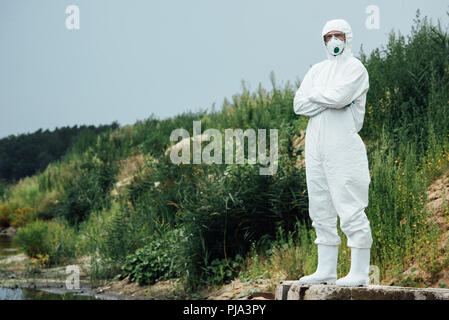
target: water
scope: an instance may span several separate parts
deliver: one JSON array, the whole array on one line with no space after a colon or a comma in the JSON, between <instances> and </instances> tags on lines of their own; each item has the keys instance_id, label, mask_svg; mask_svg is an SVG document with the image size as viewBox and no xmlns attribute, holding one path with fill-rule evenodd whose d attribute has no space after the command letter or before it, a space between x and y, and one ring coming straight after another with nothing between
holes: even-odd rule
<instances>
[{"instance_id":1,"label":"water","mask_svg":"<svg viewBox=\"0 0 449 320\"><path fill-rule=\"evenodd\" d=\"M0 287L0 300L98 300L100 299L91 296L83 295L79 295L71 293L52 293L44 291L32 289L24 288L19 288L13 289Z\"/></svg>"},{"instance_id":2,"label":"water","mask_svg":"<svg viewBox=\"0 0 449 320\"><path fill-rule=\"evenodd\" d=\"M71 293L52 293L40 290L24 288L17 288L15 289L0 287L0 300L98 300L97 298L90 296ZM0 259L13 255L20 253L20 248L15 244L11 235L0 234ZM1 275L1 269L0 272Z\"/></svg>"}]
</instances>

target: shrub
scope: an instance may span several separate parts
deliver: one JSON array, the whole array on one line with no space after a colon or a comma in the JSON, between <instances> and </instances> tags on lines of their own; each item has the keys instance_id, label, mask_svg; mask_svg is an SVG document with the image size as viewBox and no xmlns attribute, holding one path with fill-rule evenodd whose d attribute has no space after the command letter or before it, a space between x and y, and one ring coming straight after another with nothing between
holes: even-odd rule
<instances>
[{"instance_id":1,"label":"shrub","mask_svg":"<svg viewBox=\"0 0 449 320\"><path fill-rule=\"evenodd\" d=\"M187 235L185 258L188 264L189 275L191 280L190 284L193 288L202 281L207 280L207 271L213 260L224 260L230 261L239 255L244 256L250 249L252 242L258 242L260 247L268 248L271 240L275 237L277 228L281 227L285 230L291 230L295 227L296 219L308 223L308 217L306 213L307 199L304 170L294 167L294 163L286 156L281 156L279 160L279 166L277 174L273 176L259 175L259 166L246 164L228 165L223 174L217 170L215 181L210 181L206 178L198 180L197 184L183 190L184 201L182 202L179 216L186 229Z\"/></svg>"},{"instance_id":2,"label":"shrub","mask_svg":"<svg viewBox=\"0 0 449 320\"><path fill-rule=\"evenodd\" d=\"M48 224L39 220L32 223L30 223L26 226L18 230L17 236L14 241L20 246L21 246L25 253L31 258L37 257L38 254L46 254L49 250L48 244L46 240L47 235L48 231Z\"/></svg>"},{"instance_id":3,"label":"shrub","mask_svg":"<svg viewBox=\"0 0 449 320\"><path fill-rule=\"evenodd\" d=\"M11 220L11 225L15 227L21 227L31 222L36 220L37 216L36 214L36 210L33 208L29 208L27 204L24 208L15 208L13 212L10 216Z\"/></svg>"},{"instance_id":4,"label":"shrub","mask_svg":"<svg viewBox=\"0 0 449 320\"><path fill-rule=\"evenodd\" d=\"M385 48L375 50L368 56L362 53L361 60L364 64L369 74L370 82L370 88L367 94L367 101L364 125L360 135L374 140L381 139L382 127L391 134L393 141L391 147L397 151L406 145L402 142L409 141L415 144L417 152L421 154L426 151L429 144L429 125L433 123L436 136L440 139L446 136L449 129L448 95L447 85L449 78L449 33L440 26L433 26L427 17L421 18L418 10L411 29L411 33L407 38L400 34L390 33L388 42Z\"/></svg>"},{"instance_id":5,"label":"shrub","mask_svg":"<svg viewBox=\"0 0 449 320\"><path fill-rule=\"evenodd\" d=\"M6 228L10 226L11 222L9 216L8 209L6 205L0 205L0 228Z\"/></svg>"},{"instance_id":6,"label":"shrub","mask_svg":"<svg viewBox=\"0 0 449 320\"><path fill-rule=\"evenodd\" d=\"M28 224L18 230L18 234L14 240L24 251L30 258L39 258L47 256L49 257L45 264L52 265L57 264L75 256L76 250L75 240L76 240L74 230L57 221L44 221L38 220Z\"/></svg>"},{"instance_id":7,"label":"shrub","mask_svg":"<svg viewBox=\"0 0 449 320\"><path fill-rule=\"evenodd\" d=\"M116 166L112 163L104 162L99 159L89 150L88 159L83 163L79 169L79 173L75 179L66 181L64 188L65 192L60 202L58 208L54 210L58 216L63 217L68 221L70 225L78 227L79 223L87 219L90 212L94 210L100 210L110 207L110 191L115 180L114 176L116 172Z\"/></svg>"},{"instance_id":8,"label":"shrub","mask_svg":"<svg viewBox=\"0 0 449 320\"><path fill-rule=\"evenodd\" d=\"M228 283L235 278L243 264L243 257L238 254L232 259L221 259L215 258L205 269L205 278L208 279L208 283L212 285L221 285L225 283Z\"/></svg>"},{"instance_id":9,"label":"shrub","mask_svg":"<svg viewBox=\"0 0 449 320\"><path fill-rule=\"evenodd\" d=\"M80 231L82 235L81 249L88 252L91 257L91 270L90 274L93 281L97 280L110 278L120 272L127 256L133 253L138 249L144 247L154 235L153 229L151 228L153 211L151 208L137 208L137 211L133 211L129 205L119 199L117 202L112 202L111 208L98 211L94 211L89 215L89 219L80 225Z\"/></svg>"},{"instance_id":10,"label":"shrub","mask_svg":"<svg viewBox=\"0 0 449 320\"><path fill-rule=\"evenodd\" d=\"M179 273L178 249L181 235L179 230L171 230L162 237L158 237L151 240L149 244L142 248L137 249L135 253L128 256L125 263L122 268L123 272L129 276L130 281L137 282L142 285L152 284L159 280L177 277Z\"/></svg>"}]
</instances>

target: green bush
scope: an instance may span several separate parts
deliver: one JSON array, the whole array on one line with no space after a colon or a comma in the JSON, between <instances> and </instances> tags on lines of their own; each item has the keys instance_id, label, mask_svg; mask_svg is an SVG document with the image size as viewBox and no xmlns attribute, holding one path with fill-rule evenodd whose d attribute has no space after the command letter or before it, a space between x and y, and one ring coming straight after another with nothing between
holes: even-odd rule
<instances>
[{"instance_id":1,"label":"green bush","mask_svg":"<svg viewBox=\"0 0 449 320\"><path fill-rule=\"evenodd\" d=\"M125 263L122 268L125 275L129 275L129 280L143 285L152 284L159 280L174 278L178 276L180 271L179 267L178 254L180 239L182 236L179 230L171 230L165 234L162 238L153 238L145 247L137 249L135 253L128 256Z\"/></svg>"},{"instance_id":2,"label":"green bush","mask_svg":"<svg viewBox=\"0 0 449 320\"><path fill-rule=\"evenodd\" d=\"M37 220L19 229L17 235L14 240L24 251L30 258L40 258L47 256L46 264L51 265L62 263L68 259L75 257L76 251L76 238L74 230L57 221L43 221Z\"/></svg>"},{"instance_id":3,"label":"green bush","mask_svg":"<svg viewBox=\"0 0 449 320\"><path fill-rule=\"evenodd\" d=\"M64 218L73 226L78 226L81 222L86 220L90 212L96 210L101 210L104 208L109 208L111 203L110 191L115 181L116 168L114 162L106 162L102 161L94 154L92 150L89 150L88 157L79 168L79 172L75 179L66 181L64 187L64 194L57 208L55 209L56 215Z\"/></svg>"},{"instance_id":4,"label":"green bush","mask_svg":"<svg viewBox=\"0 0 449 320\"><path fill-rule=\"evenodd\" d=\"M449 98L449 91L447 86L449 81L449 35L447 31L442 29L440 24L433 26L427 17L421 18L418 10L410 35L406 37L393 31L390 33L389 40L385 48L376 49L368 56L362 53L361 59L368 71L370 80L370 88L367 94L367 100L365 120L360 136L369 138L371 141L380 140L383 128L391 135L392 141L391 147L397 151L404 148L406 142L414 143L418 154L424 154L429 144L429 125L433 124L435 133L438 140L446 138L449 131L449 106L447 102Z\"/></svg>"},{"instance_id":5,"label":"green bush","mask_svg":"<svg viewBox=\"0 0 449 320\"><path fill-rule=\"evenodd\" d=\"M11 225L11 221L9 216L9 212L7 206L5 205L1 205L0 203L0 228L6 228L10 226Z\"/></svg>"},{"instance_id":6,"label":"green bush","mask_svg":"<svg viewBox=\"0 0 449 320\"><path fill-rule=\"evenodd\" d=\"M252 243L257 242L260 248L268 249L280 226L285 230L293 230L297 220L308 222L309 218L307 214L307 195L305 181L304 170L295 168L293 161L283 154L279 160L279 166L277 175L259 175L259 165L242 164L228 165L223 174L218 169L215 173L216 179L212 181L205 177L198 180L197 184L182 190L184 199L181 204L179 219L186 230L187 234L185 258L188 266L190 284L194 287L203 281L207 281L207 269L214 260L231 260L239 255L244 256L249 252ZM199 176L203 176L200 170Z\"/></svg>"},{"instance_id":7,"label":"green bush","mask_svg":"<svg viewBox=\"0 0 449 320\"><path fill-rule=\"evenodd\" d=\"M216 258L208 265L204 269L205 273L205 277L210 285L221 285L229 282L234 279L241 269L243 262L243 257L238 254L232 259L220 259Z\"/></svg>"}]
</instances>

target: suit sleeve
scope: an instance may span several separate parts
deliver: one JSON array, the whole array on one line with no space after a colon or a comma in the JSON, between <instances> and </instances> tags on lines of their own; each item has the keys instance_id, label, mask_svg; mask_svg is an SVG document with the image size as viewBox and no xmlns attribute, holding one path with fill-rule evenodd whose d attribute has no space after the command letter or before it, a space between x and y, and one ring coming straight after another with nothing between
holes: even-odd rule
<instances>
[{"instance_id":1,"label":"suit sleeve","mask_svg":"<svg viewBox=\"0 0 449 320\"><path fill-rule=\"evenodd\" d=\"M319 87L315 88L309 98L310 101L327 108L342 108L348 105L362 94L368 90L369 86L369 80L368 73L362 63L355 63L346 70L344 77L341 78L338 83L325 87Z\"/></svg>"},{"instance_id":2,"label":"suit sleeve","mask_svg":"<svg viewBox=\"0 0 449 320\"><path fill-rule=\"evenodd\" d=\"M326 109L326 108L316 103L311 101L309 98L310 93L313 91L313 84L312 80L313 76L313 66L307 73L302 81L300 86L295 95L294 100L294 112L297 114L306 116L311 117L317 114Z\"/></svg>"}]
</instances>

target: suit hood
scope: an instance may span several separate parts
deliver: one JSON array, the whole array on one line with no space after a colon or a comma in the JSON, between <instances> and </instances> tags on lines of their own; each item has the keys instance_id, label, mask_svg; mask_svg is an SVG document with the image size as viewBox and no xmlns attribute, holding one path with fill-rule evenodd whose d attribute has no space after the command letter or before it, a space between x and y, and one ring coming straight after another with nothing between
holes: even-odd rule
<instances>
[{"instance_id":1,"label":"suit hood","mask_svg":"<svg viewBox=\"0 0 449 320\"><path fill-rule=\"evenodd\" d=\"M353 56L352 51L352 41L353 35L351 27L347 21L343 19L335 19L327 22L323 28L321 36L322 42L327 55L328 59L332 61L335 60L342 60ZM346 37L346 42L344 50L340 55L336 56L331 55L328 51L324 42L323 37L327 33L332 30L336 30L340 31L344 33Z\"/></svg>"}]
</instances>

